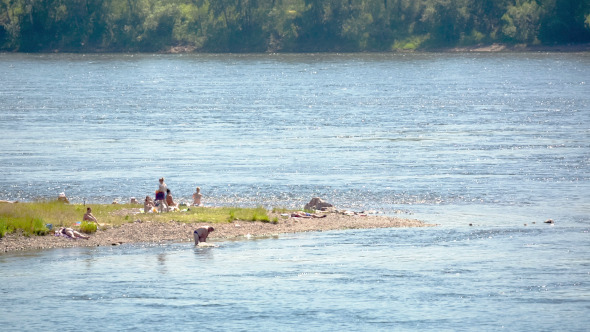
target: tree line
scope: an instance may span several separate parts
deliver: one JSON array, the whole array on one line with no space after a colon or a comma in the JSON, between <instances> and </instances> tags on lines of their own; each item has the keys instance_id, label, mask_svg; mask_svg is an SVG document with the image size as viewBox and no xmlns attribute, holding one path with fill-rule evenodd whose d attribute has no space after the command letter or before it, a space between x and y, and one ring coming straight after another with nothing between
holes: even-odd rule
<instances>
[{"instance_id":1,"label":"tree line","mask_svg":"<svg viewBox=\"0 0 590 332\"><path fill-rule=\"evenodd\" d=\"M325 51L346 52L408 50L451 47L498 43L540 45L590 43L590 0L0 0L0 50L26 52L158 52L176 48L200 52L314 52Z\"/></svg>"}]
</instances>

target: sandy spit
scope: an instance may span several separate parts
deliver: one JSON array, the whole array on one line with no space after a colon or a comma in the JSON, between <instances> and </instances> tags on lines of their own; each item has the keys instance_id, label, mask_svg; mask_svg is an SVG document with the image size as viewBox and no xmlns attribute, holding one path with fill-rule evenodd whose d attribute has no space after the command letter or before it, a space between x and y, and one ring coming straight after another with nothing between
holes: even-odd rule
<instances>
[{"instance_id":1,"label":"sandy spit","mask_svg":"<svg viewBox=\"0 0 590 332\"><path fill-rule=\"evenodd\" d=\"M32 236L28 237L18 233L8 234L0 240L0 253L58 248L79 247L114 246L126 243L152 243L193 242L193 230L204 225L212 225L215 229L208 239L208 243L222 240L271 236L288 233L350 229L362 229L408 227L422 227L435 226L417 220L383 216L367 216L355 215L351 216L334 213L328 213L326 218L279 218L278 223L269 223L245 221L235 221L231 223L217 224L195 223L190 224L173 221L164 223L145 220L139 220L116 227L108 227L90 235L90 239L72 239L56 236L52 233L45 236Z\"/></svg>"}]
</instances>

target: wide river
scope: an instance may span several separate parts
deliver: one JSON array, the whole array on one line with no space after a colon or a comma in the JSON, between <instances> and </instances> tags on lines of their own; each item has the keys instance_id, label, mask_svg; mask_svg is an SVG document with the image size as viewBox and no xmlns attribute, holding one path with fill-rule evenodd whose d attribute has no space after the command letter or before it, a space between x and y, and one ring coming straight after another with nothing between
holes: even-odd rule
<instances>
[{"instance_id":1,"label":"wide river","mask_svg":"<svg viewBox=\"0 0 590 332\"><path fill-rule=\"evenodd\" d=\"M316 195L342 208L379 211L438 224L437 228L348 231L286 235L267 239L219 242L217 248L195 249L186 244L140 245L0 254L0 324L2 330L196 330L433 330L586 331L590 320L590 53L519 53L405 54L126 55L0 54L0 199L27 201L53 198L64 191L73 203L121 201L153 195L159 177L164 177L175 198L188 201L197 186L201 186L207 205L300 207ZM551 217L555 225L542 223Z\"/></svg>"}]
</instances>

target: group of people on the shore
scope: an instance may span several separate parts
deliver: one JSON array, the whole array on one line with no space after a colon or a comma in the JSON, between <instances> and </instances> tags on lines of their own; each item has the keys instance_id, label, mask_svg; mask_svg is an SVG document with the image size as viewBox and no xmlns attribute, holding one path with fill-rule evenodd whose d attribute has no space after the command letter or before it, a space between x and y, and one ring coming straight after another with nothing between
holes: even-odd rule
<instances>
[{"instance_id":1,"label":"group of people on the shore","mask_svg":"<svg viewBox=\"0 0 590 332\"><path fill-rule=\"evenodd\" d=\"M161 213L166 212L174 211L179 209L179 204L175 203L171 190L167 186L165 182L163 177L159 179L159 183L158 188L155 193L155 199L152 199L149 195L145 197L144 204L144 213L157 212ZM197 187L195 192L192 197L193 197L193 206L202 206L201 200L202 196L200 187Z\"/></svg>"},{"instance_id":2,"label":"group of people on the shore","mask_svg":"<svg viewBox=\"0 0 590 332\"><path fill-rule=\"evenodd\" d=\"M179 209L179 205L175 202L170 189L167 186L163 177L159 179L158 189L155 192L155 199L152 199L148 194L144 201L144 213L158 213L174 211ZM203 226L194 231L194 235L195 245L206 241L209 234L214 231L214 228L210 226ZM89 237L71 228L66 227L62 227L56 231L56 235L68 237L74 239L80 238L85 239L89 239ZM195 192L192 196L193 200L192 206L202 206L202 195L200 187L197 187ZM87 207L87 210L83 217L83 221L93 222L100 226L97 218L93 215L90 207ZM58 201L66 204L70 203L64 192L58 195ZM131 203L138 203L135 198L131 198Z\"/></svg>"},{"instance_id":3,"label":"group of people on the shore","mask_svg":"<svg viewBox=\"0 0 590 332\"><path fill-rule=\"evenodd\" d=\"M158 188L155 193L155 201L149 195L145 197L144 206L144 213L155 212L166 212L178 210L178 204L174 200L171 191L167 186L163 177L159 179ZM205 243L209 234L214 231L214 228L210 226L202 226L193 232L195 245L199 245L199 243ZM202 196L200 187L197 187L195 192L192 196L193 200L192 206L202 206Z\"/></svg>"}]
</instances>

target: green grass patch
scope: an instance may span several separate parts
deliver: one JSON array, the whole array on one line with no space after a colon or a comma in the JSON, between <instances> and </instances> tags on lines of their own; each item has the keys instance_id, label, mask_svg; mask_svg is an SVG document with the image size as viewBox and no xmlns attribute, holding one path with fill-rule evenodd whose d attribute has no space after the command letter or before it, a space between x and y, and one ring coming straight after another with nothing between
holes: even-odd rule
<instances>
[{"instance_id":1,"label":"green grass patch","mask_svg":"<svg viewBox=\"0 0 590 332\"><path fill-rule=\"evenodd\" d=\"M294 212L295 211L284 207L273 207L272 212L274 213L281 214Z\"/></svg>"},{"instance_id":2,"label":"green grass patch","mask_svg":"<svg viewBox=\"0 0 590 332\"><path fill-rule=\"evenodd\" d=\"M424 35L422 36L414 36L401 40L397 40L392 47L392 51L415 51L421 47L425 42L429 40L429 35Z\"/></svg>"},{"instance_id":3,"label":"green grass patch","mask_svg":"<svg viewBox=\"0 0 590 332\"><path fill-rule=\"evenodd\" d=\"M11 204L7 203L0 203L0 238L21 229L25 235L44 235L50 231L45 224L52 224L54 229L64 226L77 228L81 231L87 233L93 233L97 231L97 225L92 222L81 222L77 227L76 222L81 221L87 207L91 207L93 215L99 220L100 227L117 226L139 219L155 222L168 222L172 220L180 222L191 223L207 222L212 224L231 222L235 220L248 221L279 222L276 217L271 220L266 209L260 206L253 208L229 207L181 207L184 211L151 214L137 213L140 208L143 212L143 206L126 204L92 204L88 205L74 204L65 204L55 201L44 201L40 202L20 203Z\"/></svg>"},{"instance_id":4,"label":"green grass patch","mask_svg":"<svg viewBox=\"0 0 590 332\"><path fill-rule=\"evenodd\" d=\"M97 231L98 227L96 223L92 222L83 221L80 225L80 231L89 234L93 233Z\"/></svg>"},{"instance_id":5,"label":"green grass patch","mask_svg":"<svg viewBox=\"0 0 590 332\"><path fill-rule=\"evenodd\" d=\"M181 222L188 222L186 223L199 222L218 223L231 222L236 220L249 221L261 221L265 222L269 221L268 212L262 207L251 208L231 207L190 207L188 211L169 212L169 213L149 215L151 220L158 221L170 220L171 219Z\"/></svg>"},{"instance_id":6,"label":"green grass patch","mask_svg":"<svg viewBox=\"0 0 590 332\"><path fill-rule=\"evenodd\" d=\"M45 224L62 224L67 218L75 213L64 208L66 204L55 202L39 202L37 203L17 203L13 204L5 203L0 204L0 235L4 236L8 233L12 233L21 229L24 235L44 235L50 231Z\"/></svg>"},{"instance_id":7,"label":"green grass patch","mask_svg":"<svg viewBox=\"0 0 590 332\"><path fill-rule=\"evenodd\" d=\"M24 235L28 236L33 235L45 235L49 231L46 227L43 219L39 218L32 217L16 218L9 218L5 216L0 216L0 238L5 236L7 233L11 233L17 230L22 230Z\"/></svg>"},{"instance_id":8,"label":"green grass patch","mask_svg":"<svg viewBox=\"0 0 590 332\"><path fill-rule=\"evenodd\" d=\"M8 230L8 225L7 221L3 218L0 218L0 238L4 237L7 234Z\"/></svg>"}]
</instances>

